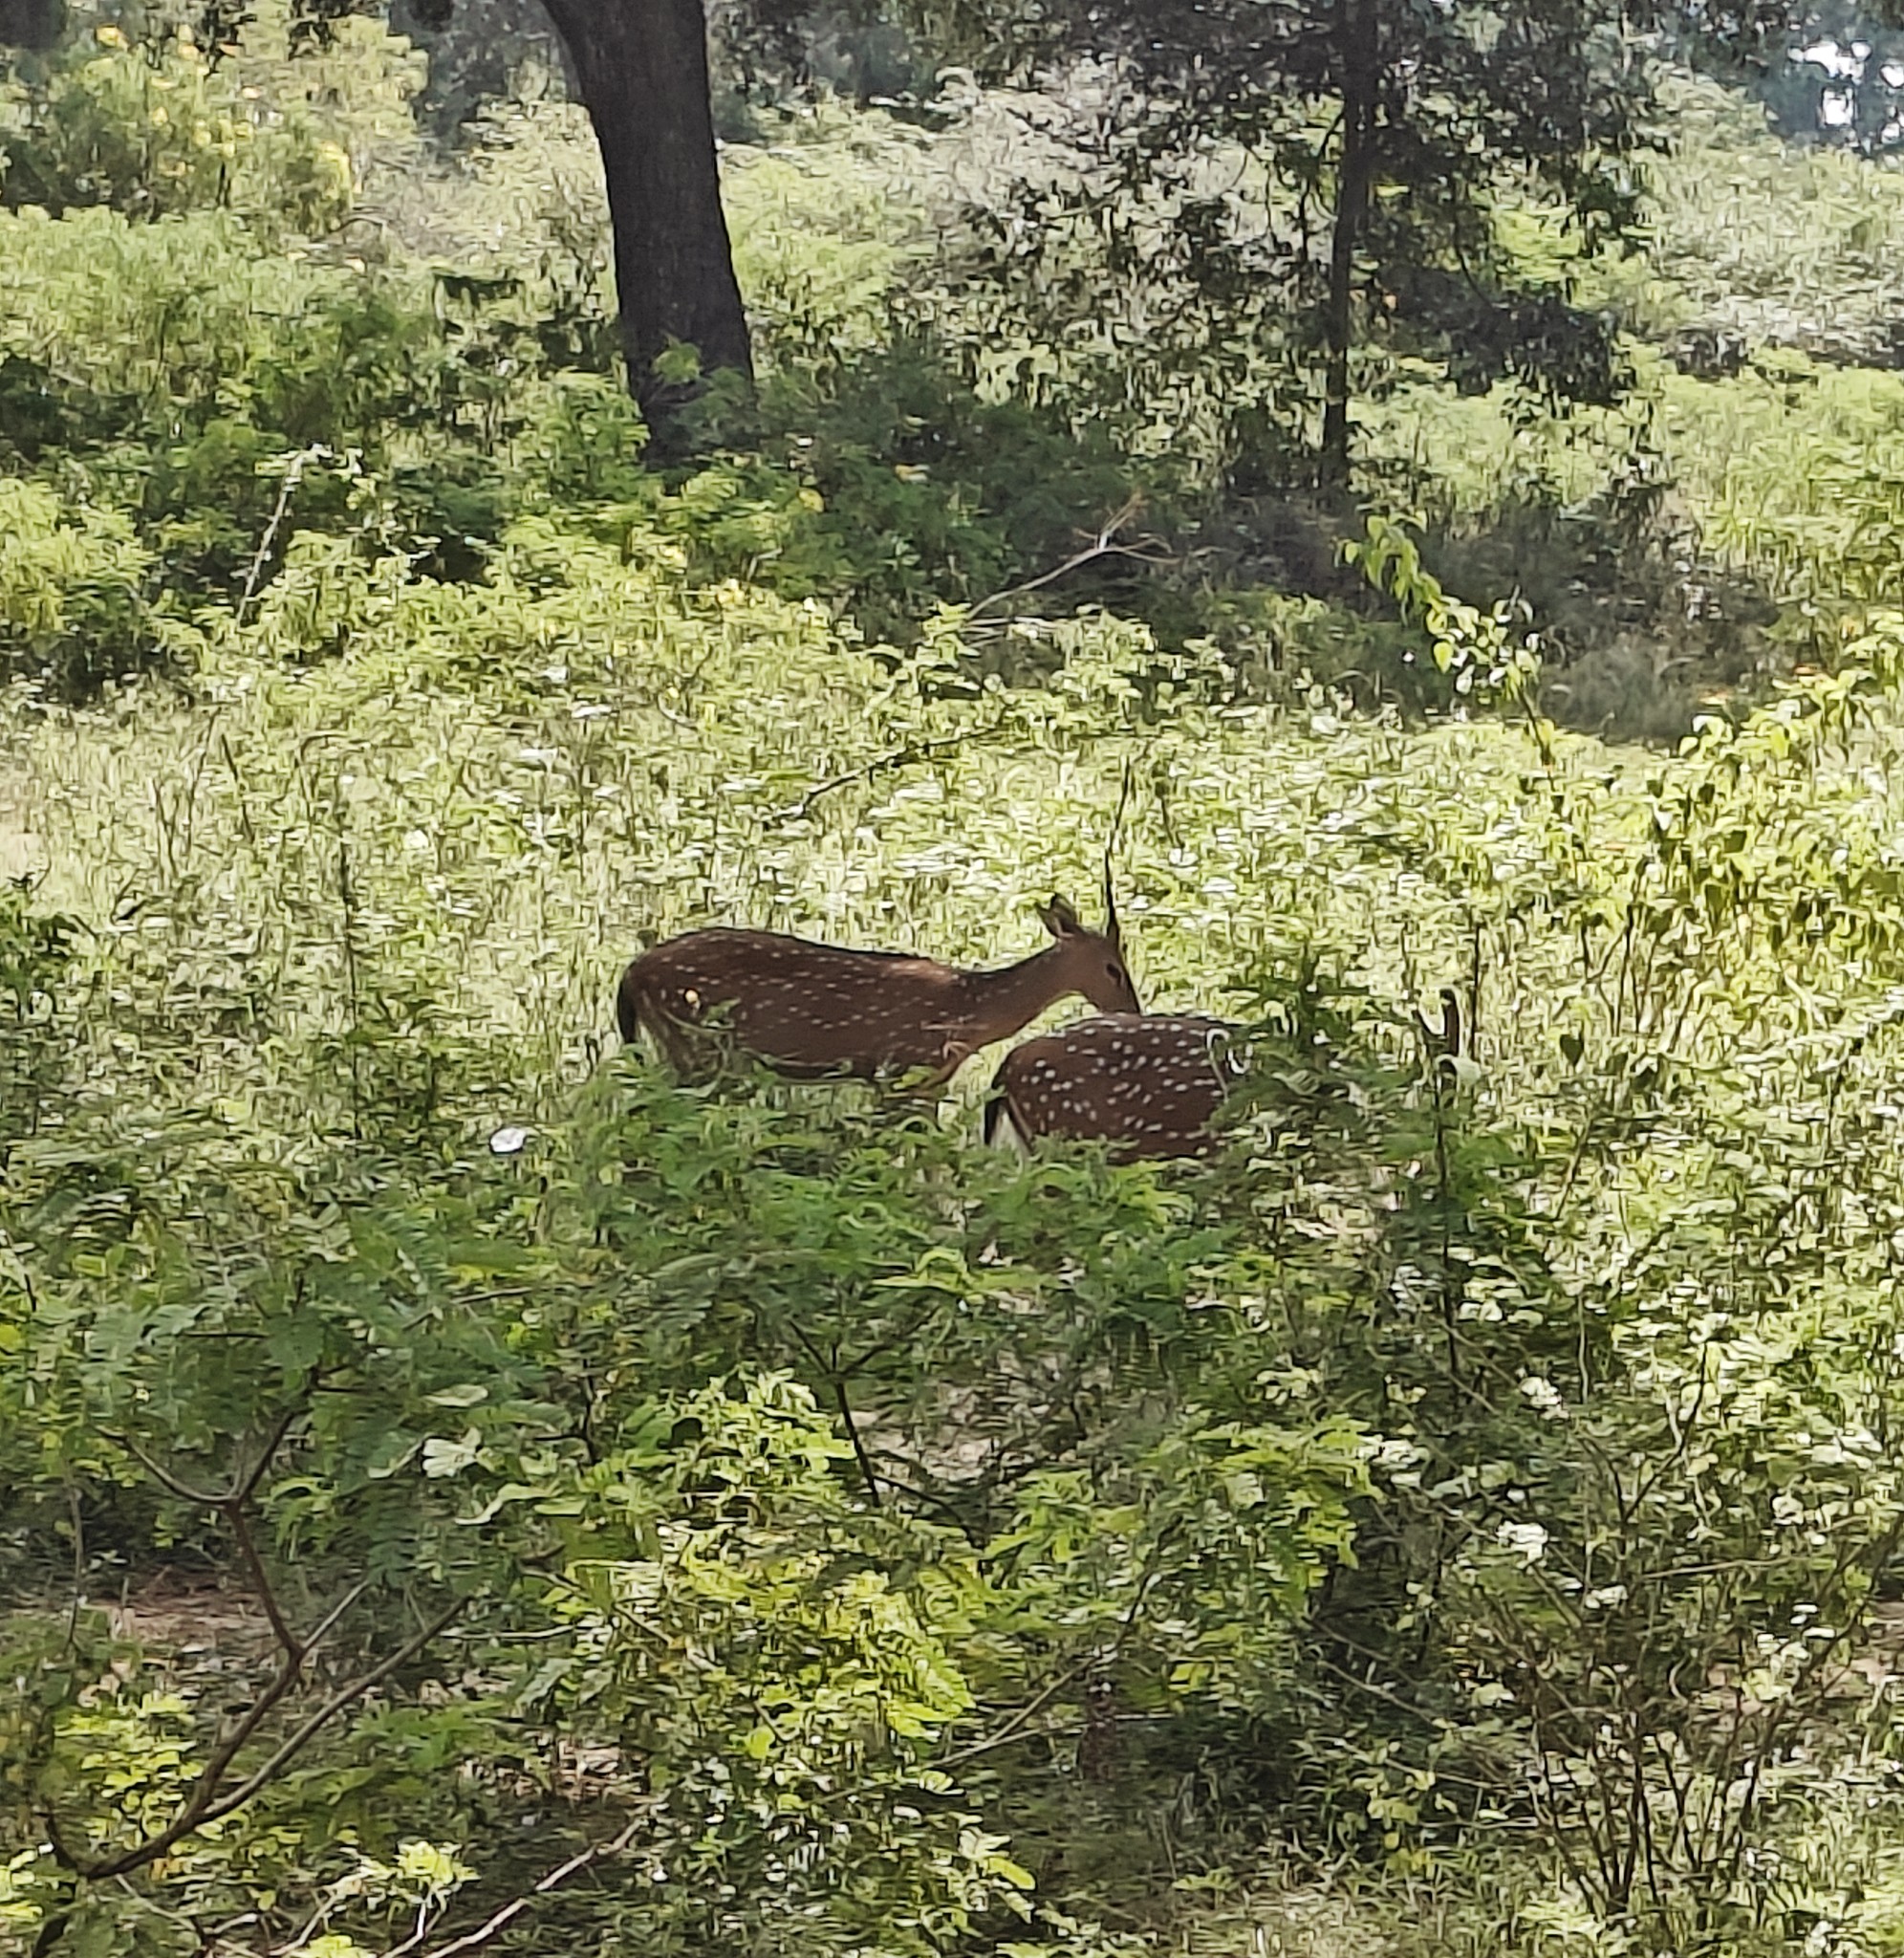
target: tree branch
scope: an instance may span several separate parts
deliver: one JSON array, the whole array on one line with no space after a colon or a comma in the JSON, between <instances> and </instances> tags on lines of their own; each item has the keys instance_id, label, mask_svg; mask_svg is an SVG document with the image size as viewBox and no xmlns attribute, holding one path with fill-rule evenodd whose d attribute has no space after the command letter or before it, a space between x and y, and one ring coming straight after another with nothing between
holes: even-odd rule
<instances>
[{"instance_id":1,"label":"tree branch","mask_svg":"<svg viewBox=\"0 0 1904 1958\"><path fill-rule=\"evenodd\" d=\"M488 1945L541 1900L584 1869L626 1852L647 1817L641 1815L630 1823L611 1841L592 1845L545 1874L528 1892L502 1907L480 1926L430 1950L426 1958L457 1958ZM382 1954L382 1958L409 1958L421 1948L425 1933L421 1930Z\"/></svg>"},{"instance_id":2,"label":"tree branch","mask_svg":"<svg viewBox=\"0 0 1904 1958\"><path fill-rule=\"evenodd\" d=\"M198 1828L229 1816L264 1790L332 1719L414 1658L469 1604L467 1598L457 1599L392 1655L332 1695L246 1778L222 1795L218 1789L237 1752L296 1682L302 1655L316 1640L306 1642L296 1662L288 1656L277 1676L209 1757L183 1808L166 1827L119 1855L97 1859L82 1857L64 1842L53 1815L46 1816L49 1839L58 1862L91 1882L123 1875L151 1863ZM322 1628L327 1631L345 1608L341 1604L329 1613Z\"/></svg>"},{"instance_id":3,"label":"tree branch","mask_svg":"<svg viewBox=\"0 0 1904 1958\"><path fill-rule=\"evenodd\" d=\"M54 1860L75 1875L90 1881L117 1878L148 1865L197 1829L234 1812L269 1785L329 1722L418 1654L467 1606L467 1599L456 1600L393 1654L330 1696L249 1774L228 1790L225 1784L238 1754L301 1682L309 1659L369 1587L367 1579L351 1587L307 1636L293 1631L272 1585L254 1534L249 1506L316 1383L315 1376L274 1424L249 1467L237 1473L223 1492L197 1489L152 1457L126 1434L107 1437L133 1456L156 1481L181 1499L213 1510L224 1517L282 1655L272 1678L215 1743L172 1821L126 1850L96 1858L76 1850L66 1840L51 1809L44 1818Z\"/></svg>"},{"instance_id":4,"label":"tree branch","mask_svg":"<svg viewBox=\"0 0 1904 1958\"><path fill-rule=\"evenodd\" d=\"M1087 564L1107 556L1128 557L1150 565L1169 561L1167 555L1146 546L1158 542L1150 538L1136 545L1125 545L1115 541L1117 533L1136 516L1142 505L1141 493L1134 493L1120 510L1107 519L1094 540L1050 570L1022 583L990 596L972 606L966 614L967 623L978 619L987 608L1042 589Z\"/></svg>"}]
</instances>

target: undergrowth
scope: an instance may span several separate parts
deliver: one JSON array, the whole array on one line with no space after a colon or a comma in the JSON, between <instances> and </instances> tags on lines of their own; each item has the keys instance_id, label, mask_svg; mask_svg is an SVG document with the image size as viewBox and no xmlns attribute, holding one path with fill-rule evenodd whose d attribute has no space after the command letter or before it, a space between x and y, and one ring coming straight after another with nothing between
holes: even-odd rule
<instances>
[{"instance_id":1,"label":"undergrowth","mask_svg":"<svg viewBox=\"0 0 1904 1958\"><path fill-rule=\"evenodd\" d=\"M653 469L616 369L600 195L577 111L545 98L496 105L449 150L417 134L410 51L365 22L307 66L269 6L243 60L213 65L160 15L97 22L9 95L0 378L0 1940L24 1950L366 1957L507 1934L509 1948L895 1954L1649 1951L1880 1958L1904 1937L1892 1692L1898 1564L1900 732L1893 378L1778 311L1798 288L1864 333L1892 276L1888 179L1779 147L1700 83L1657 193L1663 247L1606 280L1635 337L1633 402L1564 424L1398 369L1368 403L1360 512L1241 478L1216 446L1135 443L1014 351L939 253L953 178L984 162L990 110L754 112L725 164L744 279L760 312L760 398L706 400L693 461ZM743 1077L683 1085L610 1032L616 975L644 945L716 921L988 964L1028 950L1054 890L1091 910L1108 867L1145 1006L1233 1017L1253 1058L1213 1161L1160 1169L1073 1147L1014 1161L978 1142L987 1055L934 1100ZM1805 190L1837 202L1795 272L1737 213ZM1730 373L1692 372L1674 336L1742 319L1754 338ZM1564 253L1539 211L1501 211L1523 252Z\"/></svg>"}]
</instances>

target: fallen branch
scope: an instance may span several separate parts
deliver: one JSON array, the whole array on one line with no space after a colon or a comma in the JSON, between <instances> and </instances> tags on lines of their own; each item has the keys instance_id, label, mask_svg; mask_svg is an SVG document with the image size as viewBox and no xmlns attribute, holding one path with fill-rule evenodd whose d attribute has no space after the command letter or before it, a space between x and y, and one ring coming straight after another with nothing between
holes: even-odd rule
<instances>
[{"instance_id":1,"label":"fallen branch","mask_svg":"<svg viewBox=\"0 0 1904 1958\"><path fill-rule=\"evenodd\" d=\"M1040 590L1090 563L1105 557L1119 556L1149 564L1169 563L1168 554L1155 548L1160 540L1150 538L1130 546L1116 541L1117 535L1142 508L1142 495L1134 493L1122 508L1110 517L1093 541L1055 567L1035 577L982 599L966 613L967 622L977 620L986 609Z\"/></svg>"},{"instance_id":2,"label":"fallen branch","mask_svg":"<svg viewBox=\"0 0 1904 1958\"><path fill-rule=\"evenodd\" d=\"M501 1908L478 1927L430 1950L425 1958L457 1958L484 1947L537 1904L540 1900L587 1868L626 1852L647 1817L639 1816L610 1841L590 1846L545 1874L530 1890ZM421 1949L425 1933L421 1930L382 1954L382 1958L409 1958Z\"/></svg>"}]
</instances>

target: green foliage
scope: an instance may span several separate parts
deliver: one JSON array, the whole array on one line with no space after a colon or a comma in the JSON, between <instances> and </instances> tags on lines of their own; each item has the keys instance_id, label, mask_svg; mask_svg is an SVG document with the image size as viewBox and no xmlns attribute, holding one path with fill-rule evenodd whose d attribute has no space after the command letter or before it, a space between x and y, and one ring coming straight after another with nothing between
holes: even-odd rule
<instances>
[{"instance_id":1,"label":"green foliage","mask_svg":"<svg viewBox=\"0 0 1904 1958\"><path fill-rule=\"evenodd\" d=\"M0 477L0 672L11 678L34 678L67 697L88 694L103 683L161 663L185 638L149 605L154 561L124 516L92 508L69 512L51 490L34 483Z\"/></svg>"},{"instance_id":2,"label":"green foliage","mask_svg":"<svg viewBox=\"0 0 1904 1958\"><path fill-rule=\"evenodd\" d=\"M266 7L245 60L227 62L200 49L187 23L160 12L144 21L137 43L111 22L72 39L51 64L13 77L0 100L0 192L9 204L43 207L55 213L102 206L145 219L220 207L241 213L269 241L334 232L351 214L359 185L352 150L408 124L403 103L418 80L400 44L357 22L325 64L293 66L286 61L287 7Z\"/></svg>"},{"instance_id":3,"label":"green foliage","mask_svg":"<svg viewBox=\"0 0 1904 1958\"><path fill-rule=\"evenodd\" d=\"M728 163L742 263L763 311L761 400L708 399L696 460L652 470L613 366L598 204L573 108L508 105L458 169L418 167L401 203L368 139L411 75L405 51L362 22L292 63L270 20L243 61L203 64L170 33L73 46L37 80L35 155L91 187L0 213L11 280L0 379L0 841L43 876L0 888L0 1943L56 1953L425 1952L495 1925L499 1948L894 1954L1594 1949L1860 1957L1896 1947L1897 1737L1881 1676L1897 1563L1900 829L1904 753L1890 378L1763 348L1727 380L1635 360L1646 402L1564 426L1412 364L1370 413L1371 508L1327 597L1266 583L1217 375L1260 405L1276 349L1116 337L1158 294L1134 269L1072 339L1048 344L933 255L931 218L996 125L986 105L913 129L825 106ZM1211 1163L1116 1166L1084 1146L1011 1161L978 1146L982 1063L935 1104L740 1077L691 1089L608 1042L616 971L642 945L716 919L985 963L1033 949L1037 901L1093 894L1127 780L1112 872L1145 1003L1234 1014L1250 1060ZM1575 673L1488 563L1526 582L1630 521L1655 557L1697 521L1687 583L1722 557L1793 601L1787 634L1830 661L1652 753L1562 734L1547 716ZM280 162L178 178L152 103L245 101L287 110ZM1136 486L1187 554L1155 623L1077 602L1125 537ZM286 158L336 140L391 227L383 249L317 239ZM1522 186L1491 211L1499 248L1535 280L1603 277ZM1665 215L1697 230L1694 176L1733 148L1776 187L1815 167L1697 118ZM1627 318L1663 334L1705 278L1651 257ZM1445 985L1466 1036L1417 1020ZM1425 722L1350 712L1357 686Z\"/></svg>"},{"instance_id":4,"label":"green foliage","mask_svg":"<svg viewBox=\"0 0 1904 1958\"><path fill-rule=\"evenodd\" d=\"M253 1811L134 1886L163 1910L237 1911L264 1889L373 1949L383 1912L405 1840L452 1845L478 1891L431 1893L429 1913L483 1905L525 1728L592 1751L595 1814L521 1880L632 1828L593 1896L550 1903L546 1936L801 1938L809 1948L924 1949L1081 1904L1011 1827L1053 1776L1152 1775L1186 1745L1244 1766L1264 1746L1309 1828L1417 1860L1494 1812L1535 1819L1574 1861L1580 1910L1686 1926L1749 1907L1726 1871L1826 1784L1782 1771L1699 1849L1707 1795L1810 1716L1843 1643L1761 1658L1759 1634L1797 1616L1849 1637L1893 1529L1880 1433L1893 1305L1862 1223L1889 1212L1880 1122L1899 918L1883 853L1888 775L1836 762L1837 743L1893 739L1879 684L1848 670L1638 773L1550 731L1292 729L1159 674L1144 638L1106 622L1056 636L1043 688L988 685L949 632L892 666L854 651L807 605L686 575L660 507L621 550L525 523L483 587L439 586L402 569L276 580L200 675L219 718L175 805L123 794L203 711L155 700L35 738L35 792L80 852L48 897L106 927L128 888L154 922L37 951L32 1012L70 1043L57 1129L9 1157L5 1227L14 1258L16 1517L43 1541L77 1497L86 1555L229 1554L227 1520L155 1488L141 1458L215 1488L292 1414L259 1512L298 1623L369 1582L337 1638L469 1595L478 1682L353 1708ZM793 921L833 892L832 935L1005 950L1016 901L1088 879L1128 742L1140 789L1121 874L1151 998L1207 1000L1200 970L1262 971L1260 1064L1240 1152L1201 1179L1056 1157L1021 1170L976 1154L963 1125L804 1090L678 1091L631 1058L578 1093L560 1080L602 1013L615 948L710 914ZM162 1651L137 1660L107 1727L74 1725L104 1658L43 1668L29 1786L95 1854L116 1841L172 1812L207 1744L206 1687ZM1471 962L1484 1001L1514 1002L1482 1070L1423 1071L1378 999ZM9 1906L156 1938L163 1922L29 1859ZM1737 1679L1771 1662L1750 1723L1715 1734L1672 1695L1688 1665ZM1486 635L1378 528L1375 547L1460 659ZM1659 1819L1643 1885L1594 1875L1635 1794ZM1356 1668L1355 1652L1406 1650L1408 1719ZM1675 1546L1696 1510L1720 1551L1678 1576ZM118 1091L86 1096L82 1055L109 1037ZM1528 1795L1527 1747L1573 1769ZM466 1764L454 1784L417 1766L439 1744ZM1889 626L1859 656L1882 679L1896 656ZM119 1006L87 1030L86 970Z\"/></svg>"}]
</instances>

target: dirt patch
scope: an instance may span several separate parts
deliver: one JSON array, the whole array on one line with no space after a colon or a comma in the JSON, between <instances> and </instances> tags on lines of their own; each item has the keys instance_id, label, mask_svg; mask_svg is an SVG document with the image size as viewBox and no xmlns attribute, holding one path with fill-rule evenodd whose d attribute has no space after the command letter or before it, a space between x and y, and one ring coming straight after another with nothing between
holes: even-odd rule
<instances>
[{"instance_id":1,"label":"dirt patch","mask_svg":"<svg viewBox=\"0 0 1904 1958\"><path fill-rule=\"evenodd\" d=\"M1183 1941L1190 1958L1381 1958L1396 1947L1377 1926L1381 1906L1317 1887L1305 1886L1253 1897L1238 1906L1221 1906L1192 1919Z\"/></svg>"},{"instance_id":2,"label":"dirt patch","mask_svg":"<svg viewBox=\"0 0 1904 1958\"><path fill-rule=\"evenodd\" d=\"M161 1571L119 1602L105 1606L113 1636L138 1644L152 1657L175 1661L184 1669L226 1664L251 1668L276 1648L271 1627L255 1598L183 1573Z\"/></svg>"}]
</instances>

